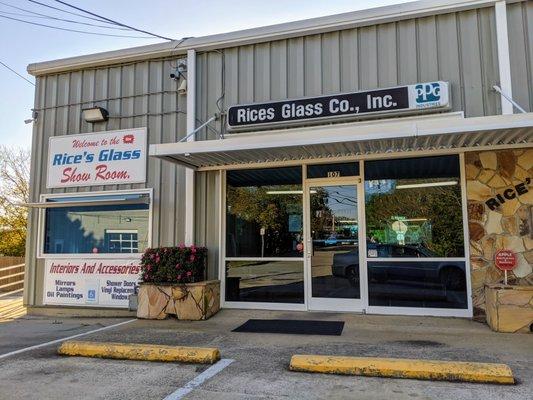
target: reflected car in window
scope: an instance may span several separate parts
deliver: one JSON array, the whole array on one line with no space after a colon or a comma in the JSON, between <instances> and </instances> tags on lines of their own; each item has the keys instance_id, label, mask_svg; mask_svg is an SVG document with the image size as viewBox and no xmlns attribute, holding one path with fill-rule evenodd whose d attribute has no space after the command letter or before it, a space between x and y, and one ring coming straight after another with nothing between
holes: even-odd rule
<instances>
[{"instance_id":1,"label":"reflected car in window","mask_svg":"<svg viewBox=\"0 0 533 400\"><path fill-rule=\"evenodd\" d=\"M450 290L462 290L466 289L465 265L463 261L440 260L436 261L423 261L426 258L434 256L428 249L421 247L369 243L367 251L373 251L380 258L393 257L420 258L420 261L404 262L383 261L372 263L368 268L368 276L369 282L388 283L393 282L415 282L419 281L437 283ZM334 254L332 272L334 276L343 277L349 280L352 285L359 285L359 253L357 248L349 252ZM372 257L367 260L372 262Z\"/></svg>"}]
</instances>

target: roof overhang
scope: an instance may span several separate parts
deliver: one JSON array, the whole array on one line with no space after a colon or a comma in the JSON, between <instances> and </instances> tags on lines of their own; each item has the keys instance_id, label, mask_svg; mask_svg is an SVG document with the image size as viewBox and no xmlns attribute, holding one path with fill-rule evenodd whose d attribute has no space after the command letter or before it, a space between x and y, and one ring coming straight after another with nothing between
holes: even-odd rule
<instances>
[{"instance_id":1,"label":"roof overhang","mask_svg":"<svg viewBox=\"0 0 533 400\"><path fill-rule=\"evenodd\" d=\"M388 154L427 151L459 151L500 147L533 146L533 113L469 118L464 118L462 113L450 113L429 117L401 118L380 121L352 123L228 135L225 139L159 144L150 144L150 155L198 170L208 170L232 168L261 164L288 162L296 163L305 160L327 161L334 159L352 158L356 156L361 158L382 157Z\"/></svg>"},{"instance_id":2,"label":"roof overhang","mask_svg":"<svg viewBox=\"0 0 533 400\"><path fill-rule=\"evenodd\" d=\"M172 41L131 48L67 58L30 64L27 68L28 73L35 76L89 68L102 67L122 63L140 61L150 59L176 56L186 54L187 50L206 51L269 41L286 39L299 36L315 34L391 22L401 20L492 6L499 0L422 0L368 9L321 17L225 33L193 38L177 41ZM524 0L506 0L507 4Z\"/></svg>"}]
</instances>

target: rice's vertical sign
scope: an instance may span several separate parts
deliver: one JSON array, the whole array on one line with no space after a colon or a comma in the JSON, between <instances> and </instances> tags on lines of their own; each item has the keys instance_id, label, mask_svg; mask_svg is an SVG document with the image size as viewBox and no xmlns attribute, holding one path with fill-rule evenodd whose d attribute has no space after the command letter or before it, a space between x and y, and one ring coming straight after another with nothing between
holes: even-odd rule
<instances>
[{"instance_id":1,"label":"rice's vertical sign","mask_svg":"<svg viewBox=\"0 0 533 400\"><path fill-rule=\"evenodd\" d=\"M126 130L112 131L75 135L70 135L51 137L49 141L47 175L47 188L61 188L79 186L94 186L122 184L142 183L146 182L146 168L147 136L146 127Z\"/></svg>"}]
</instances>

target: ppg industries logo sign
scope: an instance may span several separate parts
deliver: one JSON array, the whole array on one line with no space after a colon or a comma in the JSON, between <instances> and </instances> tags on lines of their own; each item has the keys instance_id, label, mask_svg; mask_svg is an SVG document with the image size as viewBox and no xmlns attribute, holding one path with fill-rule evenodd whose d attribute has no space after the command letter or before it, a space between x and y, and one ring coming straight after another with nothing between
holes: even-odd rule
<instances>
[{"instance_id":1,"label":"ppg industries logo sign","mask_svg":"<svg viewBox=\"0 0 533 400\"><path fill-rule=\"evenodd\" d=\"M412 96L416 108L423 108L444 106L448 105L448 86L446 82L440 82L421 83L414 85Z\"/></svg>"}]
</instances>

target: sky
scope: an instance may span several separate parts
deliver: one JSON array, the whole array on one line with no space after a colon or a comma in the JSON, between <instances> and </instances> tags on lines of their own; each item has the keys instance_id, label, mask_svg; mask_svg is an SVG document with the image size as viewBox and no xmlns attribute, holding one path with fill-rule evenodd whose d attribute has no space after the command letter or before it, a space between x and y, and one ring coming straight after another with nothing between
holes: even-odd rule
<instances>
[{"instance_id":1,"label":"sky","mask_svg":"<svg viewBox=\"0 0 533 400\"><path fill-rule=\"evenodd\" d=\"M122 23L167 37L178 39L192 36L196 37L334 14L407 2L400 0L249 0L148 0L66 0L71 4ZM26 73L26 66L31 63L161 42L161 39L124 38L97 36L56 30L0 18L0 60L34 83L34 78ZM0 145L30 148L32 124L25 124L23 120L30 119L35 87L0 65ZM72 29L138 36L138 33L73 24L46 18L19 16L28 12L15 9L8 5L51 16L98 24L98 22L71 15L36 4L28 0L0 0L0 15ZM53 0L38 0L41 3L79 13Z\"/></svg>"}]
</instances>

